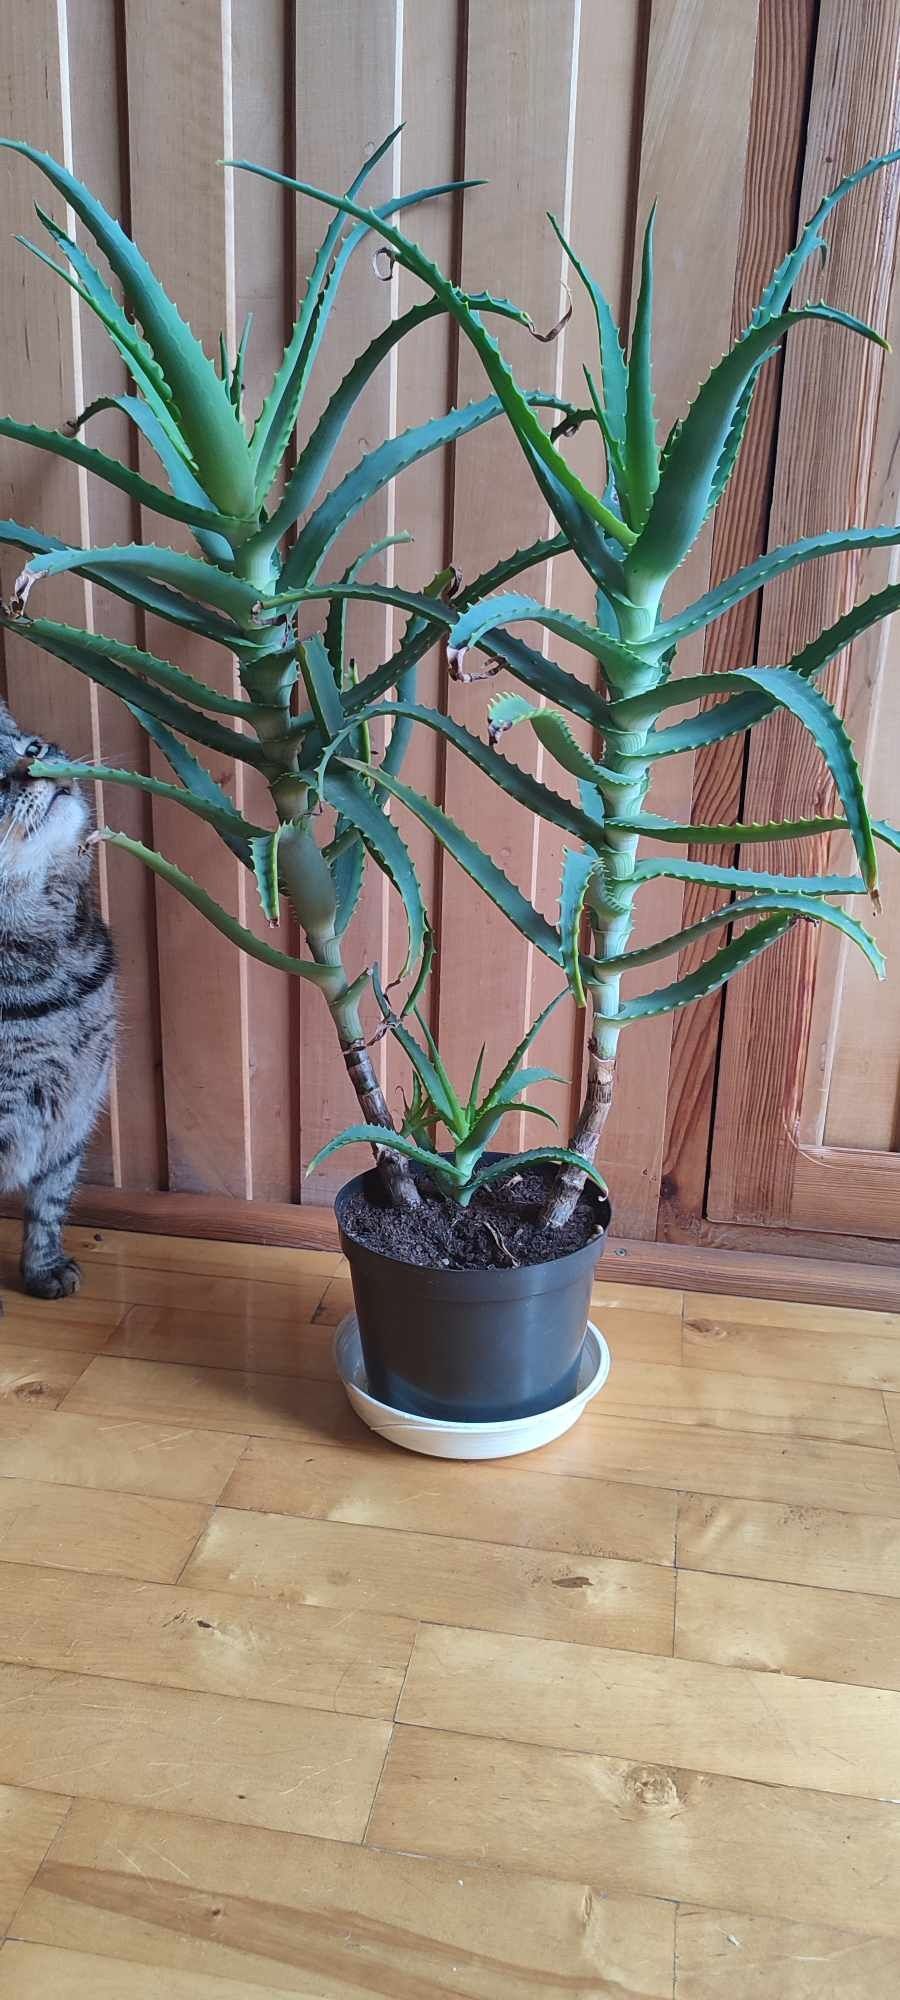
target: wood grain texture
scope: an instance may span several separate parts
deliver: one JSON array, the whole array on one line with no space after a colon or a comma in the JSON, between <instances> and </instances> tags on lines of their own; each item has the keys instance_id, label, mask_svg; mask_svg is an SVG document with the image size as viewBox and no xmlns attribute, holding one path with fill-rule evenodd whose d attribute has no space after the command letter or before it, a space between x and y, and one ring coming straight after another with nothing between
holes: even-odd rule
<instances>
[{"instance_id":1,"label":"wood grain texture","mask_svg":"<svg viewBox=\"0 0 900 2000\"><path fill-rule=\"evenodd\" d=\"M0 1936L4 1935L30 1882L65 1817L69 1802L65 1797L27 1792L8 1785L0 1785Z\"/></svg>"},{"instance_id":2,"label":"wood grain texture","mask_svg":"<svg viewBox=\"0 0 900 2000\"><path fill-rule=\"evenodd\" d=\"M714 1218L808 1225L845 1228L848 1188L839 1169L819 1174L815 1197L795 1217L792 1193L801 1135L797 1129L807 1058L816 1059L810 1038L817 955L814 932L806 925L761 966L752 966L727 996L718 1099L707 1213ZM881 359L869 343L838 344L806 327L788 347L769 545L868 518L882 381ZM900 9L858 10L850 0L826 0L820 9L801 200L807 214L824 191L858 162L895 144L898 125L897 59ZM875 178L833 217L824 294L832 302L852 300L862 316L883 326L888 318L900 182L890 175ZM781 661L856 600L857 567L851 557L837 557L832 564L812 563L777 581L764 596L758 657ZM747 818L765 820L822 809L829 792L811 738L776 718L751 745L743 809ZM847 695L847 660L835 665L823 683L842 709ZM894 1226L880 1216L875 1232L895 1237L899 1182L883 1189ZM828 409L827 452L812 431L813 413ZM747 1049L760 1019L768 1023L765 1038L749 1063ZM755 858L762 868L779 864L775 851L756 849ZM819 841L813 862L824 862L828 843Z\"/></svg>"},{"instance_id":3,"label":"wood grain texture","mask_svg":"<svg viewBox=\"0 0 900 2000\"><path fill-rule=\"evenodd\" d=\"M336 1613L326 1608L260 1601L249 1604L199 1586L183 1588L11 1566L4 1572L0 1619L0 1656L6 1663L198 1691L392 1720L416 1633L413 1623L381 1614Z\"/></svg>"},{"instance_id":4,"label":"wood grain texture","mask_svg":"<svg viewBox=\"0 0 900 2000\"><path fill-rule=\"evenodd\" d=\"M7 1942L0 1951L0 2000L39 2000L51 1987L58 2000L116 2000L264 2000L265 1988L242 1981L228 1984L227 1990L219 1979L203 1974L181 1975L119 1961L15 1942Z\"/></svg>"},{"instance_id":5,"label":"wood grain texture","mask_svg":"<svg viewBox=\"0 0 900 2000\"><path fill-rule=\"evenodd\" d=\"M452 1857L461 1866L473 1858L519 1869L540 1866L564 1878L603 1875L604 1888L617 1893L665 1895L709 1905L853 1927L893 1939L900 1935L900 1907L896 1893L900 1856L900 1811L892 1804L691 1773L668 1761L658 1765L514 1743L485 1744L485 1739L410 1727L395 1732L367 1839L379 1846ZM845 1865L848 1845L855 1859L852 1878Z\"/></svg>"},{"instance_id":6,"label":"wood grain texture","mask_svg":"<svg viewBox=\"0 0 900 2000\"><path fill-rule=\"evenodd\" d=\"M360 1840L366 1825L390 1732L382 1722L313 1710L292 1711L282 1704L233 1698L227 1702L224 1729L221 1697L37 1669L0 1668L0 1777L6 1782L131 1805L176 1807L188 1801L193 1816L281 1830L327 1832L333 1839Z\"/></svg>"},{"instance_id":7,"label":"wood grain texture","mask_svg":"<svg viewBox=\"0 0 900 2000\"><path fill-rule=\"evenodd\" d=\"M476 2000L505 2000L512 1989L537 2000L553 2000L561 1985L608 2000L630 1991L646 2000L670 2000L674 1910L663 1901L591 1893L588 1872L575 1882L552 1880L545 1866L530 1873L467 1862L465 1866L296 1835L290 1837L207 1822L198 1841L196 1820L178 1814L102 1807L77 1799L63 1833L16 1919L19 1936L50 1946L123 1958L175 1974L216 1973L223 1980L223 2000L240 1979L315 2000L422 2000L426 1994Z\"/></svg>"},{"instance_id":8,"label":"wood grain texture","mask_svg":"<svg viewBox=\"0 0 900 2000\"><path fill-rule=\"evenodd\" d=\"M456 1464L372 1448L314 1448L268 1439L251 1439L221 1499L227 1507L404 1530L413 1525L418 1536L444 1534L449 1523L459 1520L469 1540L648 1563L669 1564L673 1561L675 1496L661 1489L618 1486L598 1479L586 1493L577 1480L534 1473L531 1459L487 1466Z\"/></svg>"},{"instance_id":9,"label":"wood grain texture","mask_svg":"<svg viewBox=\"0 0 900 2000\"><path fill-rule=\"evenodd\" d=\"M743 1375L769 1374L801 1385L814 1382L854 1385L875 1390L900 1390L900 1314L855 1313L836 1307L775 1304L769 1301L686 1294L683 1356L685 1367Z\"/></svg>"},{"instance_id":10,"label":"wood grain texture","mask_svg":"<svg viewBox=\"0 0 900 2000\"><path fill-rule=\"evenodd\" d=\"M695 1367L630 1360L618 1357L604 1400L604 1409L652 1421L683 1424L694 1427L818 1439L889 1448L890 1440L882 1399L876 1388L856 1389L755 1375L751 1378Z\"/></svg>"},{"instance_id":11,"label":"wood grain texture","mask_svg":"<svg viewBox=\"0 0 900 2000\"><path fill-rule=\"evenodd\" d=\"M674 1652L678 1657L873 1687L900 1689L900 1604L856 1590L839 1591L684 1570L678 1574Z\"/></svg>"},{"instance_id":12,"label":"wood grain texture","mask_svg":"<svg viewBox=\"0 0 900 2000\"><path fill-rule=\"evenodd\" d=\"M75 1384L88 1363L89 1356L82 1352L44 1348L37 1345L0 1341L0 1406L34 1404L49 1409L54 1408Z\"/></svg>"},{"instance_id":13,"label":"wood grain texture","mask_svg":"<svg viewBox=\"0 0 900 2000\"><path fill-rule=\"evenodd\" d=\"M208 1509L192 1502L143 1496L120 1491L113 1497L105 1491L69 1487L25 1477L8 1477L0 1480L0 1562L23 1562L156 1580L175 1581L207 1519Z\"/></svg>"},{"instance_id":14,"label":"wood grain texture","mask_svg":"<svg viewBox=\"0 0 900 2000\"><path fill-rule=\"evenodd\" d=\"M686 1659L625 1658L616 1651L520 1637L499 1639L491 1634L432 1626L419 1633L398 1713L400 1721L500 1740L623 1756L650 1764L670 1759L683 1768L874 1799L900 1791L900 1698L892 1691L741 1671ZM553 1704L546 1703L547 1685L553 1688Z\"/></svg>"},{"instance_id":15,"label":"wood grain texture","mask_svg":"<svg viewBox=\"0 0 900 2000\"><path fill-rule=\"evenodd\" d=\"M421 1621L450 1621L498 1632L525 1633L657 1653L671 1652L674 1591L671 1570L537 1548L529 1550L432 1534L419 1535L408 1524L399 1541L398 1531L219 1509L184 1571L185 1582L242 1594L356 1610L381 1610Z\"/></svg>"},{"instance_id":16,"label":"wood grain texture","mask_svg":"<svg viewBox=\"0 0 900 2000\"><path fill-rule=\"evenodd\" d=\"M830 1991L841 2000L870 2000L892 1993L900 1976L900 1948L894 1940L866 1938L822 1924L805 1924L685 1907L676 1913L676 2000L719 2000L724 1988L732 2000L759 2000L768 1993L780 2000L819 2000Z\"/></svg>"},{"instance_id":17,"label":"wood grain texture","mask_svg":"<svg viewBox=\"0 0 900 2000\"><path fill-rule=\"evenodd\" d=\"M65 1404L69 1412L121 1420L146 1420L227 1432L289 1435L315 1444L326 1438L340 1442L357 1438L362 1428L335 1379L325 1382L305 1378L258 1375L239 1370L97 1357L88 1367Z\"/></svg>"},{"instance_id":18,"label":"wood grain texture","mask_svg":"<svg viewBox=\"0 0 900 2000\"><path fill-rule=\"evenodd\" d=\"M70 1487L131 1492L159 1498L215 1502L244 1447L244 1437L186 1428L79 1416L66 1411L49 1412L20 1405L15 1411L0 1411L0 1477L55 1482Z\"/></svg>"},{"instance_id":19,"label":"wood grain texture","mask_svg":"<svg viewBox=\"0 0 900 2000\"><path fill-rule=\"evenodd\" d=\"M684 1494L679 1503L677 1530L677 1561L684 1568L839 1589L853 1589L890 1597L900 1597L900 1544L895 1519L853 1514L815 1505L779 1505L763 1501L717 1499L697 1494Z\"/></svg>"}]
</instances>

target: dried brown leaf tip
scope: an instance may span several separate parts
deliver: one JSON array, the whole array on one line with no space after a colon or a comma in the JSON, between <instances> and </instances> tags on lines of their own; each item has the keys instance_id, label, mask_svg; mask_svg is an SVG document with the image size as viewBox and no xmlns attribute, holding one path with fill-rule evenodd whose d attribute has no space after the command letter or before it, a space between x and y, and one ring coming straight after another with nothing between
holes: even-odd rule
<instances>
[{"instance_id":1,"label":"dried brown leaf tip","mask_svg":"<svg viewBox=\"0 0 900 2000\"><path fill-rule=\"evenodd\" d=\"M551 343L557 339L571 318L573 310L573 302L571 293L567 285L563 283L562 288L566 294L567 304L563 314L549 330L542 332L538 330L530 319L526 322L528 330L533 339L543 344Z\"/></svg>"}]
</instances>

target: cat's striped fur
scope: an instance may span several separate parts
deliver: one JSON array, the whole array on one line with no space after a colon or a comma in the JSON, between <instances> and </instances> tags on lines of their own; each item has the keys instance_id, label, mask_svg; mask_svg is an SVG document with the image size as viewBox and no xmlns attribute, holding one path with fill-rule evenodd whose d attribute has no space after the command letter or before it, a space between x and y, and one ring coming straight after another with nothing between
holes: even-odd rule
<instances>
[{"instance_id":1,"label":"cat's striped fur","mask_svg":"<svg viewBox=\"0 0 900 2000\"><path fill-rule=\"evenodd\" d=\"M86 805L76 786L30 777L27 766L38 757L61 752L21 730L0 702L0 1190L25 1193L21 1271L27 1291L52 1299L77 1290L80 1267L62 1251L62 1230L88 1139L105 1097L115 1030L115 969L111 938L92 900L90 857L84 845L89 823Z\"/></svg>"}]
</instances>

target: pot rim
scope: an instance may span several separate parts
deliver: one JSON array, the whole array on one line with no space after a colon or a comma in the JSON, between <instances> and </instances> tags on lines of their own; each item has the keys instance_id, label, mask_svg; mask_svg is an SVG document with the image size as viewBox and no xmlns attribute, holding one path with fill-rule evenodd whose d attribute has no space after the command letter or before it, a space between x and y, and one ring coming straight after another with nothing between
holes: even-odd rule
<instances>
[{"instance_id":1,"label":"pot rim","mask_svg":"<svg viewBox=\"0 0 900 2000\"><path fill-rule=\"evenodd\" d=\"M528 1264L505 1267L491 1266L456 1269L443 1265L419 1264L367 1245L348 1235L343 1226L340 1210L345 1198L355 1189L363 1186L378 1173L373 1167L352 1177L338 1190L333 1203L342 1249L348 1260L381 1268L393 1266L398 1273L406 1273L414 1283L426 1285L429 1281L449 1284L453 1290L467 1291L477 1281L488 1284L488 1297L494 1291L541 1290L554 1288L553 1274L559 1271L560 1281L573 1260L586 1258L590 1252L597 1256L611 1224L611 1205L609 1197L594 1188L600 1225L587 1241L555 1257Z\"/></svg>"}]
</instances>

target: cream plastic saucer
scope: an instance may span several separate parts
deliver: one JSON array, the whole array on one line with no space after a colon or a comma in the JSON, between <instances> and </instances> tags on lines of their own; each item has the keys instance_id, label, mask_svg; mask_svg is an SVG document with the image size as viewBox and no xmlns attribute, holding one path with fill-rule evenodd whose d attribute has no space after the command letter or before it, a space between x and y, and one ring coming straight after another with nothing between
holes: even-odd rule
<instances>
[{"instance_id":1,"label":"cream plastic saucer","mask_svg":"<svg viewBox=\"0 0 900 2000\"><path fill-rule=\"evenodd\" d=\"M428 1418L380 1403L368 1390L356 1315L350 1312L341 1322L335 1332L334 1350L337 1369L352 1407L370 1429L402 1448L429 1455L462 1460L478 1460L505 1457L534 1450L566 1433L575 1423L587 1405L605 1385L612 1361L606 1339L592 1322L588 1322L577 1391L567 1402L538 1414L509 1420L477 1423Z\"/></svg>"}]
</instances>

